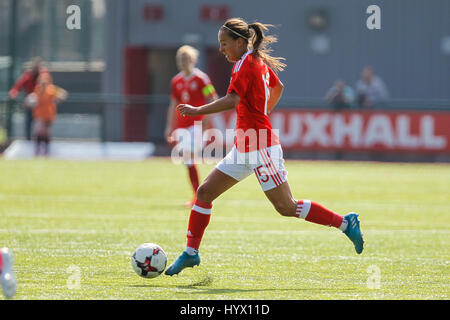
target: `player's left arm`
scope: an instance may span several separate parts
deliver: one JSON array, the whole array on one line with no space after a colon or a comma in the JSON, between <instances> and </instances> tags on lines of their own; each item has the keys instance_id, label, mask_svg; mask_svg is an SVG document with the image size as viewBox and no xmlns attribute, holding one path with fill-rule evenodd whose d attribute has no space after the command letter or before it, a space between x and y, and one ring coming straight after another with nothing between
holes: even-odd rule
<instances>
[{"instance_id":1,"label":"player's left arm","mask_svg":"<svg viewBox=\"0 0 450 320\"><path fill-rule=\"evenodd\" d=\"M209 103L213 102L213 101L218 99L218 96L214 87L209 78L207 75L205 80L202 79L203 88L202 89L202 94L205 98L208 104Z\"/></svg>"},{"instance_id":2,"label":"player's left arm","mask_svg":"<svg viewBox=\"0 0 450 320\"><path fill-rule=\"evenodd\" d=\"M284 89L284 85L283 84L279 79L275 86L270 89L270 96L267 104L267 108L269 115L271 112L275 107L279 101L282 95Z\"/></svg>"},{"instance_id":3,"label":"player's left arm","mask_svg":"<svg viewBox=\"0 0 450 320\"><path fill-rule=\"evenodd\" d=\"M62 88L60 87L55 86L55 97L54 99L55 103L59 103L66 100L68 96L68 92Z\"/></svg>"}]
</instances>

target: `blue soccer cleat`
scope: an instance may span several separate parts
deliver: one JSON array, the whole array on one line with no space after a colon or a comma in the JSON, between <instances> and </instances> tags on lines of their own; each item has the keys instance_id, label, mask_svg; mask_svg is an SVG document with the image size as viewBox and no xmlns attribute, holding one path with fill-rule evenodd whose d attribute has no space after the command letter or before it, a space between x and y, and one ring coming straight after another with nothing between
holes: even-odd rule
<instances>
[{"instance_id":1,"label":"blue soccer cleat","mask_svg":"<svg viewBox=\"0 0 450 320\"><path fill-rule=\"evenodd\" d=\"M358 219L358 214L351 212L343 217L347 222L348 224L346 230L342 232L353 242L357 254L361 254L363 250L364 241L362 232L360 228L360 223Z\"/></svg>"},{"instance_id":2,"label":"blue soccer cleat","mask_svg":"<svg viewBox=\"0 0 450 320\"><path fill-rule=\"evenodd\" d=\"M171 276L177 274L187 267L191 267L198 266L200 263L200 257L198 253L194 255L190 255L185 252L183 252L169 267L165 272L165 274Z\"/></svg>"}]
</instances>

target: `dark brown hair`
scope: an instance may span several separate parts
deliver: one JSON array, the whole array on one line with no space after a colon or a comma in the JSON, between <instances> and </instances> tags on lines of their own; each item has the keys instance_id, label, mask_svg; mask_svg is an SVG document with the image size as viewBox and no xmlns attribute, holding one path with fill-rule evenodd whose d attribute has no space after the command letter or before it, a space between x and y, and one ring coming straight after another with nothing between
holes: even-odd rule
<instances>
[{"instance_id":1,"label":"dark brown hair","mask_svg":"<svg viewBox=\"0 0 450 320\"><path fill-rule=\"evenodd\" d=\"M264 31L268 31L268 27L273 27L273 25L256 22L249 24L241 18L232 18L227 20L221 28L223 30L227 32L234 39L243 38L252 47L254 55L262 59L276 72L283 71L286 64L281 61L286 59L282 57L275 57L271 56L272 49L268 45L277 41L277 37L270 35L265 35Z\"/></svg>"}]
</instances>

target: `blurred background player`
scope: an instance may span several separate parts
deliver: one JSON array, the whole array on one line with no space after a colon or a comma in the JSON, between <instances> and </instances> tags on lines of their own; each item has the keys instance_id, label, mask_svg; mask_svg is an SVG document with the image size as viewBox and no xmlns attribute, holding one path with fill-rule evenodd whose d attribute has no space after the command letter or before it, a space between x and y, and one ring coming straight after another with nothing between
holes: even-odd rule
<instances>
[{"instance_id":1,"label":"blurred background player","mask_svg":"<svg viewBox=\"0 0 450 320\"><path fill-rule=\"evenodd\" d=\"M16 292L16 288L17 282L13 270L13 256L8 248L2 248L0 251L0 280L2 288L3 293L6 298L12 298Z\"/></svg>"},{"instance_id":2,"label":"blurred background player","mask_svg":"<svg viewBox=\"0 0 450 320\"><path fill-rule=\"evenodd\" d=\"M14 100L18 97L20 91L24 91L26 95L31 94L34 90L37 84L38 79L41 74L48 74L50 77L50 73L48 69L44 67L40 57L37 57L33 59L30 70L26 70L19 78L9 92L9 97ZM24 105L25 115L25 119L24 123L25 127L25 135L27 140L31 140L32 135L33 117L33 113L31 109L26 105Z\"/></svg>"},{"instance_id":3,"label":"blurred background player","mask_svg":"<svg viewBox=\"0 0 450 320\"><path fill-rule=\"evenodd\" d=\"M188 225L186 249L164 273L171 276L177 274L187 267L193 267L200 264L200 257L198 251L203 235L209 223L212 211L212 202L218 197L240 181L254 173L266 196L278 212L283 216L300 218L310 222L339 229L353 242L356 252L361 255L363 248L363 240L357 213L352 213L342 216L316 202L308 200L298 200L294 198L287 180L287 172L284 166L283 152L279 139L273 130L268 116L281 98L284 86L273 70L282 71L285 66L282 58L272 57L268 45L276 41L276 37L264 35L264 31L270 26L257 22L250 24L239 18L228 19L221 27L218 34L221 52L229 61L234 63L230 85L225 96L211 103L198 107L182 104L176 107L182 116L193 116L209 114L236 109L237 116L235 145L225 158L221 160L197 189L197 199L192 208Z\"/></svg>"},{"instance_id":4,"label":"blurred background player","mask_svg":"<svg viewBox=\"0 0 450 320\"><path fill-rule=\"evenodd\" d=\"M192 186L194 194L193 199L185 204L187 207L191 207L195 201L195 194L199 184L199 174L194 159L194 155L198 148L202 148L202 136L198 137L194 136L194 122L204 120L204 115L193 117L181 117L175 108L179 104L189 104L195 107L210 103L218 98L214 87L208 75L195 67L197 62L199 53L198 50L188 45L183 45L177 50L176 57L176 63L180 72L172 78L171 85L171 95L170 102L167 114L167 120L165 132L165 136L168 143L173 146L176 141L176 130L180 129L189 131L190 141L181 141L179 147L183 149L183 153L189 153L189 159L184 161L188 171L190 182Z\"/></svg>"},{"instance_id":5,"label":"blurred background player","mask_svg":"<svg viewBox=\"0 0 450 320\"><path fill-rule=\"evenodd\" d=\"M51 126L56 116L57 108L57 104L67 98L67 91L57 86L53 85L52 80L49 74L45 73L39 76L37 85L36 86L34 92L25 98L25 103L28 104L33 111L34 125L35 155L38 156L41 154L41 145L43 145L43 154L48 157L49 153L49 148L51 133Z\"/></svg>"}]
</instances>

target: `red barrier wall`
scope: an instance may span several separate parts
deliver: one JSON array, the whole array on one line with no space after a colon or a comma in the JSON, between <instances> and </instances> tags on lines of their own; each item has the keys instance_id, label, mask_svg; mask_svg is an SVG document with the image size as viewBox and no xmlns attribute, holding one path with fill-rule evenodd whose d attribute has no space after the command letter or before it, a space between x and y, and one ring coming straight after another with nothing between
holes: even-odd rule
<instances>
[{"instance_id":1,"label":"red barrier wall","mask_svg":"<svg viewBox=\"0 0 450 320\"><path fill-rule=\"evenodd\" d=\"M149 94L149 85L147 61L148 59L148 49L144 47L127 47L124 52L124 84L123 93L126 95L145 95ZM126 104L123 111L123 141L147 141L147 106L140 104Z\"/></svg>"},{"instance_id":2,"label":"red barrier wall","mask_svg":"<svg viewBox=\"0 0 450 320\"><path fill-rule=\"evenodd\" d=\"M284 149L289 150L335 150L358 151L409 151L425 153L450 153L450 112L398 111L378 111L356 112L348 111L342 112L289 109L282 109L273 111L270 117L273 128L278 129L280 139ZM235 122L235 111L213 115L212 124L216 128L224 131L228 128L234 128Z\"/></svg>"}]
</instances>

